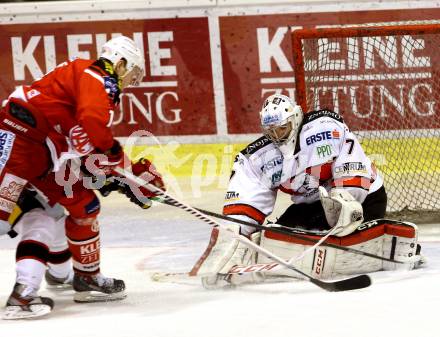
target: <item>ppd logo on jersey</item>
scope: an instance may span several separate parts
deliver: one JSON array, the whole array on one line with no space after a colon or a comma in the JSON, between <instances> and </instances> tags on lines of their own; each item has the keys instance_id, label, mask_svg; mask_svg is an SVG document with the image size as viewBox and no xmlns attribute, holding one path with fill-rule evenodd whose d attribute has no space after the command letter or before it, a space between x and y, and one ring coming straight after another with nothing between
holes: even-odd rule
<instances>
[{"instance_id":1,"label":"ppd logo on jersey","mask_svg":"<svg viewBox=\"0 0 440 337\"><path fill-rule=\"evenodd\" d=\"M315 149L317 149L317 154L319 158L324 158L329 156L332 155L332 146L327 144L328 145L319 146Z\"/></svg>"},{"instance_id":2,"label":"ppd logo on jersey","mask_svg":"<svg viewBox=\"0 0 440 337\"><path fill-rule=\"evenodd\" d=\"M340 135L339 131L335 130L331 131L324 131L310 136L306 138L306 143L307 145L311 145L317 142L320 142L324 140L337 139L341 138L340 137Z\"/></svg>"}]
</instances>

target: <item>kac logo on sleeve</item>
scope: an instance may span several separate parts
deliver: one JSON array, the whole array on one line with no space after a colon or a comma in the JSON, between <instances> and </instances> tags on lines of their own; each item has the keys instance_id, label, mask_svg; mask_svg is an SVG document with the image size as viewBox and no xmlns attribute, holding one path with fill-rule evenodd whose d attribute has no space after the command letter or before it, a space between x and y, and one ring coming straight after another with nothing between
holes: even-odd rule
<instances>
[{"instance_id":1,"label":"kac logo on sleeve","mask_svg":"<svg viewBox=\"0 0 440 337\"><path fill-rule=\"evenodd\" d=\"M1 173L7 162L9 158L12 151L12 147L15 139L15 135L12 133L4 130L0 130L0 173Z\"/></svg>"}]
</instances>

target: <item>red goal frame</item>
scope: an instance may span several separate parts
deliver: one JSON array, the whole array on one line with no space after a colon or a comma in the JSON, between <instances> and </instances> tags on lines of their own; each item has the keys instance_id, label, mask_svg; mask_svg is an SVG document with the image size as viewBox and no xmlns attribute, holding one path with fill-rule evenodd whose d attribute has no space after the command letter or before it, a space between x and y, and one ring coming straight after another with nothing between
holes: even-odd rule
<instances>
[{"instance_id":1,"label":"red goal frame","mask_svg":"<svg viewBox=\"0 0 440 337\"><path fill-rule=\"evenodd\" d=\"M291 35L292 43L295 87L296 91L296 103L301 106L304 112L307 113L307 103L306 88L303 49L303 45L302 40L309 39L330 38L341 37L339 38L357 37L380 36L418 35L423 34L431 34L440 33L440 24L397 25L389 25L391 26L382 26L349 27L327 28L307 28L292 31ZM439 50L440 53L440 45Z\"/></svg>"}]
</instances>

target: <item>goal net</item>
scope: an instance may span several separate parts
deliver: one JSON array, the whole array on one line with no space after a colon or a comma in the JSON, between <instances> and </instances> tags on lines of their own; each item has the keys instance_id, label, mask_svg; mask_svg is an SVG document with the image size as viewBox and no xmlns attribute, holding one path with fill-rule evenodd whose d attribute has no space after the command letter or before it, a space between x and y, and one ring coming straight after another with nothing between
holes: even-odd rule
<instances>
[{"instance_id":1,"label":"goal net","mask_svg":"<svg viewBox=\"0 0 440 337\"><path fill-rule=\"evenodd\" d=\"M424 214L440 210L440 31L440 24L403 24L390 23L377 25L294 30L292 34L292 43L295 72L296 99L305 111L329 108L341 114L351 130L357 135L366 152L384 177L389 199L388 212L397 212L399 218L408 218L404 214Z\"/></svg>"}]
</instances>

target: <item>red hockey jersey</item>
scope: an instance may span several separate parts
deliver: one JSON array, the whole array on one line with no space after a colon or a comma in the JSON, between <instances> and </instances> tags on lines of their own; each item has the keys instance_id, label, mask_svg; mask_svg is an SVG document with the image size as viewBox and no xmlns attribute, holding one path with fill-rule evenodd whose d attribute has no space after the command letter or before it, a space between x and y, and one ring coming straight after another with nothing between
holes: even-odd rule
<instances>
[{"instance_id":1,"label":"red hockey jersey","mask_svg":"<svg viewBox=\"0 0 440 337\"><path fill-rule=\"evenodd\" d=\"M111 126L114 110L119 98L119 86L111 68L103 61L77 59L72 61L62 63L52 71L34 82L29 86L20 87L12 93L10 97L18 98L30 104L39 113L43 114L48 122L50 129L46 142L51 152L55 171L65 160L88 154L95 148L104 151L110 149L114 141Z\"/></svg>"}]
</instances>

